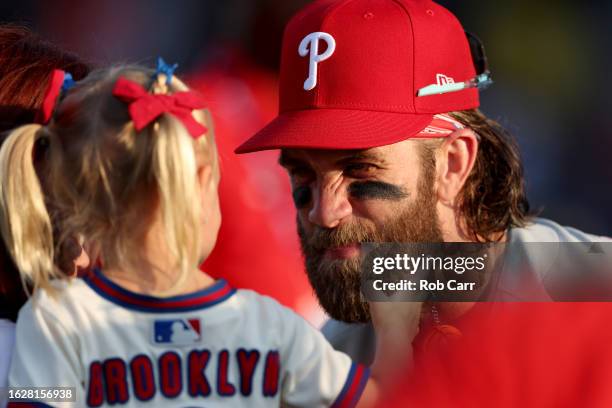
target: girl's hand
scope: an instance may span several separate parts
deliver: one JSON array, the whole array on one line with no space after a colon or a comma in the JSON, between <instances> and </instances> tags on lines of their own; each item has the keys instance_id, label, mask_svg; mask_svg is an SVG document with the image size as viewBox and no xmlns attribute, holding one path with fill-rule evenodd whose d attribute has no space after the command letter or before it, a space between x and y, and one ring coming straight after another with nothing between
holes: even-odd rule
<instances>
[{"instance_id":1,"label":"girl's hand","mask_svg":"<svg viewBox=\"0 0 612 408\"><path fill-rule=\"evenodd\" d=\"M380 405L389 391L393 389L399 381L404 380L411 372L413 365L413 354L412 343L418 332L422 306L423 302L405 302L388 300L384 302L370 302L370 311L374 328L376 332L376 354L374 362L371 368L371 377L357 406L361 408L369 408Z\"/></svg>"},{"instance_id":2,"label":"girl's hand","mask_svg":"<svg viewBox=\"0 0 612 408\"><path fill-rule=\"evenodd\" d=\"M397 378L397 374L405 376L412 369L413 361L413 353L412 342L418 333L423 302L417 302L385 301L387 302L370 302L370 311L374 328L376 333L377 343L376 357L372 366L372 372L380 381L382 385L389 383L392 379Z\"/></svg>"}]
</instances>

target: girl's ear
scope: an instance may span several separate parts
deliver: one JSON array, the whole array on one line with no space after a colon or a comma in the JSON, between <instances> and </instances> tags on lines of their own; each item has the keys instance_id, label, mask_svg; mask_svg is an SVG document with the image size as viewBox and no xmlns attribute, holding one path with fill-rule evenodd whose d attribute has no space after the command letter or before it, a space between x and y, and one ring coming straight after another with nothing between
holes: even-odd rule
<instances>
[{"instance_id":1,"label":"girl's ear","mask_svg":"<svg viewBox=\"0 0 612 408\"><path fill-rule=\"evenodd\" d=\"M478 148L478 136L470 129L459 129L451 134L443 143L439 152L438 163L437 195L440 201L449 203L453 202L460 192L472 170L476 159Z\"/></svg>"},{"instance_id":2,"label":"girl's ear","mask_svg":"<svg viewBox=\"0 0 612 408\"><path fill-rule=\"evenodd\" d=\"M205 190L207 186L214 181L214 174L212 166L209 163L204 165L198 165L197 174L198 182L201 190Z\"/></svg>"}]
</instances>

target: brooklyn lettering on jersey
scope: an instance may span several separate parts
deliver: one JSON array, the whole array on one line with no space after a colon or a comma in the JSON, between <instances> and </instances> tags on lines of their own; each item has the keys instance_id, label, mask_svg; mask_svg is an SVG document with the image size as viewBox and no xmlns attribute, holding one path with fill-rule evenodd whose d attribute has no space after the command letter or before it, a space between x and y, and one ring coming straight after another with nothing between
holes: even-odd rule
<instances>
[{"instance_id":1,"label":"brooklyn lettering on jersey","mask_svg":"<svg viewBox=\"0 0 612 408\"><path fill-rule=\"evenodd\" d=\"M184 357L174 351L165 352L154 362L150 356L142 354L134 356L129 362L119 358L109 358L102 361L93 361L89 367L89 382L87 392L87 404L91 407L127 403L132 397L142 401L152 400L159 392L166 398L177 398L185 392L193 398L205 398L215 394L224 397L230 397L239 393L244 396L249 396L253 393L261 393L265 397L276 397L279 388L280 360L278 351L274 350L262 353L255 349L247 350L242 348L232 352L222 349L214 357L208 349L191 350ZM230 365L238 369L239 379L232 383L228 375ZM253 385L253 379L258 368L263 370L262 383ZM205 371L210 364L213 368L214 378L207 378Z\"/></svg>"}]
</instances>

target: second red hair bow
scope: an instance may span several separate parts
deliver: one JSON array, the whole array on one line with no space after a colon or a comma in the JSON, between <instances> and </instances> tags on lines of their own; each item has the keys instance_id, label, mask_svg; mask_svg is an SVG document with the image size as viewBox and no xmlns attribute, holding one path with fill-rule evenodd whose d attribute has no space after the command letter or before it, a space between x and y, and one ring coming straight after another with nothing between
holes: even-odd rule
<instances>
[{"instance_id":1,"label":"second red hair bow","mask_svg":"<svg viewBox=\"0 0 612 408\"><path fill-rule=\"evenodd\" d=\"M113 91L113 95L119 99L129 104L128 110L136 130L140 131L147 126L161 115L167 113L171 114L181 121L187 130L193 138L197 138L206 133L207 129L204 125L195 120L192 114L193 110L205 108L206 104L202 96L194 91L178 92L169 95L165 94L154 94L150 93L138 83L129 80L122 77L116 81Z\"/></svg>"},{"instance_id":2,"label":"second red hair bow","mask_svg":"<svg viewBox=\"0 0 612 408\"><path fill-rule=\"evenodd\" d=\"M62 93L67 91L75 85L74 81L71 74L62 70L54 69L50 74L49 80L43 99L41 106L36 115L35 122L41 124L46 125L50 121L59 99Z\"/></svg>"}]
</instances>

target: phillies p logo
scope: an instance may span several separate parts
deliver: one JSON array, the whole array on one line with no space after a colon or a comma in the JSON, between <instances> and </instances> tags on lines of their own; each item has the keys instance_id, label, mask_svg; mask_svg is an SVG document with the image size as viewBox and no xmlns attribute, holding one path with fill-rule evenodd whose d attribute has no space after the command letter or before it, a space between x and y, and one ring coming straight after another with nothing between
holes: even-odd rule
<instances>
[{"instance_id":1,"label":"phillies p logo","mask_svg":"<svg viewBox=\"0 0 612 408\"><path fill-rule=\"evenodd\" d=\"M330 34L323 32L313 32L304 37L302 41L300 42L298 51L300 56L304 57L309 54L309 74L304 83L304 90L308 91L313 89L317 83L317 64L329 58L335 50L335 40ZM321 54L319 54L319 40L324 40L327 45L327 49Z\"/></svg>"}]
</instances>

